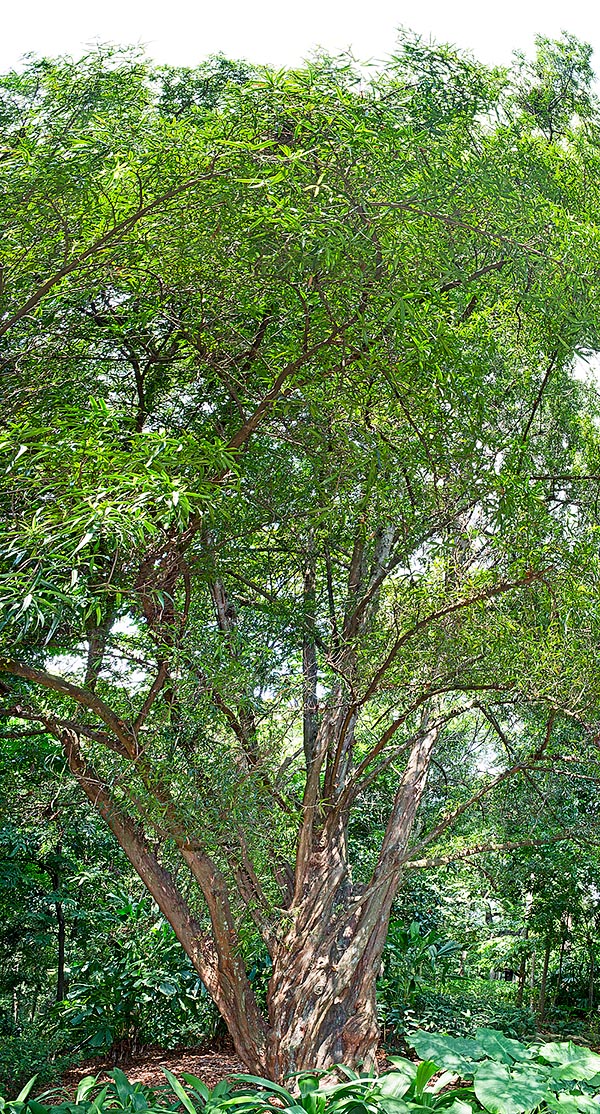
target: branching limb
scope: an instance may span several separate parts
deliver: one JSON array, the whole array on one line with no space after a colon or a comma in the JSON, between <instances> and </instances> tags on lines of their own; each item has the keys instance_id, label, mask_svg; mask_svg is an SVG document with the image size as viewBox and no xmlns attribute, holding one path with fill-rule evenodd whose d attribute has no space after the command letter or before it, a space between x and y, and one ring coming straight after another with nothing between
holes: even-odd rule
<instances>
[{"instance_id":1,"label":"branching limb","mask_svg":"<svg viewBox=\"0 0 600 1114\"><path fill-rule=\"evenodd\" d=\"M106 784L82 756L77 732L63 728L60 737L69 768L88 799L105 821L171 926L211 993L218 993L217 972L217 954L212 940L204 934L176 886L171 875L159 862L149 846L143 833L130 817L120 811Z\"/></svg>"},{"instance_id":2,"label":"branching limb","mask_svg":"<svg viewBox=\"0 0 600 1114\"><path fill-rule=\"evenodd\" d=\"M38 306L45 296L67 277L77 271L83 264L109 250L115 245L143 219L170 201L192 190L195 186L212 179L217 176L217 171L211 170L208 174L196 176L164 193L147 204L139 206L134 212L116 224L96 240L86 249L51 275L42 283L35 290L17 310L0 325L0 338Z\"/></svg>"},{"instance_id":3,"label":"branching limb","mask_svg":"<svg viewBox=\"0 0 600 1114\"><path fill-rule=\"evenodd\" d=\"M359 703L362 706L376 693L382 680L385 676L402 646L431 624L450 615L474 606L478 603L487 601L512 590L523 587L529 586L532 582L541 578L541 574L532 570L524 577L515 581L502 581L472 596L458 600L434 611L417 622L410 628L397 637L382 664L376 672L371 682Z\"/></svg>"},{"instance_id":4,"label":"branching limb","mask_svg":"<svg viewBox=\"0 0 600 1114\"><path fill-rule=\"evenodd\" d=\"M484 853L505 851L528 847L539 847L558 842L578 839L578 834L568 831L557 835L538 840L532 839L526 839L501 843L485 843L472 846L447 855L413 860L409 859L403 865L403 869L426 869L449 864L456 861L461 861Z\"/></svg>"},{"instance_id":5,"label":"branching limb","mask_svg":"<svg viewBox=\"0 0 600 1114\"><path fill-rule=\"evenodd\" d=\"M158 671L155 679L145 698L142 706L133 726L133 730L136 734L144 723L156 699L162 690L169 676L169 670L166 660L161 660L158 664Z\"/></svg>"},{"instance_id":6,"label":"branching limb","mask_svg":"<svg viewBox=\"0 0 600 1114\"><path fill-rule=\"evenodd\" d=\"M137 745L133 731L97 694L74 684L61 677L10 659L2 658L0 662L0 672L19 677L67 697L96 714L116 737L121 744L125 755L133 759L137 756Z\"/></svg>"},{"instance_id":7,"label":"branching limb","mask_svg":"<svg viewBox=\"0 0 600 1114\"><path fill-rule=\"evenodd\" d=\"M128 757L124 749L114 737L90 726L79 722L52 717L52 723L58 729L74 730L80 735L98 743L117 753L122 757ZM31 722L39 722L47 725L49 721L48 715L19 703L7 708L0 708L0 717L23 720ZM48 733L49 728L47 727L41 734ZM24 734L30 732L25 729Z\"/></svg>"},{"instance_id":8,"label":"branching limb","mask_svg":"<svg viewBox=\"0 0 600 1114\"><path fill-rule=\"evenodd\" d=\"M519 761L495 777L467 800L440 820L438 824L423 838L417 846L411 849L410 855L419 854L423 849L431 844L461 816L480 801L498 786L518 773L535 767L535 763L544 753L548 745L556 713L551 712L548 719L543 739L535 752L528 757Z\"/></svg>"}]
</instances>

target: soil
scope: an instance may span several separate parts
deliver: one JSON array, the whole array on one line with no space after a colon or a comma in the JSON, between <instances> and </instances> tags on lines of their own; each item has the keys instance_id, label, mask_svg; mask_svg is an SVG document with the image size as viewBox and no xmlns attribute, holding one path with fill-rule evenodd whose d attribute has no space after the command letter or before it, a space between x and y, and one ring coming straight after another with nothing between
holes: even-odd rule
<instances>
[{"instance_id":1,"label":"soil","mask_svg":"<svg viewBox=\"0 0 600 1114\"><path fill-rule=\"evenodd\" d=\"M197 1076L211 1089L221 1080L234 1073L245 1071L244 1066L231 1049L221 1048L196 1052L183 1050L168 1051L159 1049L151 1049L133 1056L124 1061L120 1059L117 1065L108 1060L93 1059L72 1069L63 1076L62 1085L72 1095L81 1079L88 1075L98 1076L100 1082L106 1080L108 1072L116 1065L124 1071L130 1082L153 1087L166 1084L166 1080L162 1070L165 1066L179 1078L183 1071Z\"/></svg>"},{"instance_id":2,"label":"soil","mask_svg":"<svg viewBox=\"0 0 600 1114\"><path fill-rule=\"evenodd\" d=\"M116 1064L111 1060L97 1058L78 1065L63 1075L62 1084L69 1095L74 1095L79 1082L86 1076L93 1075L101 1082L107 1080L107 1074L115 1065L124 1071L130 1082L152 1087L163 1086L166 1082L162 1069L166 1067L180 1079L182 1071L197 1076L211 1089L220 1081L238 1072L246 1071L242 1063L236 1056L231 1046L220 1043L218 1047L208 1048L202 1051L150 1049L118 1061ZM384 1050L380 1049L377 1054L378 1070L382 1071L389 1064Z\"/></svg>"}]
</instances>

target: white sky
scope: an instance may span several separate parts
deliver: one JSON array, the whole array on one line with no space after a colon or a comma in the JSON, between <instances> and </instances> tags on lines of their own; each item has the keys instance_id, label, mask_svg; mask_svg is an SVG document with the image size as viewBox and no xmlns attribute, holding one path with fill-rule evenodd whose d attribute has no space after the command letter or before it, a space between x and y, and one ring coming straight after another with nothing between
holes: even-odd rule
<instances>
[{"instance_id":1,"label":"white sky","mask_svg":"<svg viewBox=\"0 0 600 1114\"><path fill-rule=\"evenodd\" d=\"M475 0L286 0L119 0L1 0L0 71L16 66L25 52L44 54L70 53L78 56L95 39L126 44L144 42L150 55L159 62L195 65L210 53L221 51L232 57L282 65L297 64L317 45L333 51L351 48L360 60L379 59L394 50L395 29L402 24L420 33L470 49L484 62L508 62L515 47L530 52L535 31L555 37L564 29L591 43L596 49L596 69L600 71L600 7L592 0L504 0L497 2Z\"/></svg>"}]
</instances>

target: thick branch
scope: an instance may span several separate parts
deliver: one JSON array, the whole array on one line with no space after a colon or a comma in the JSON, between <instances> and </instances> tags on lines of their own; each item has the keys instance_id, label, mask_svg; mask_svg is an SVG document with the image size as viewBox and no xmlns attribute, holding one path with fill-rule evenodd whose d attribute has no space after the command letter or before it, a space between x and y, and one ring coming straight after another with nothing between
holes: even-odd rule
<instances>
[{"instance_id":1,"label":"thick branch","mask_svg":"<svg viewBox=\"0 0 600 1114\"><path fill-rule=\"evenodd\" d=\"M536 762L545 752L549 743L556 712L550 711L543 738L537 750L527 758L515 763L493 779L470 798L444 817L418 845L411 850L411 855L420 852L440 835L471 807L476 804L500 784L507 780L516 773L533 768L531 764Z\"/></svg>"},{"instance_id":2,"label":"thick branch","mask_svg":"<svg viewBox=\"0 0 600 1114\"><path fill-rule=\"evenodd\" d=\"M122 745L126 756L135 758L137 753L137 744L131 728L95 693L80 687L61 677L10 659L0 659L0 672L17 676L72 699L79 705L95 713L114 734Z\"/></svg>"},{"instance_id":3,"label":"thick branch","mask_svg":"<svg viewBox=\"0 0 600 1114\"><path fill-rule=\"evenodd\" d=\"M402 862L414 824L415 819L425 788L431 759L440 729L437 723L432 725L425 715L422 732L415 741L393 803L379 857L368 888L377 888L383 877L398 870Z\"/></svg>"},{"instance_id":4,"label":"thick branch","mask_svg":"<svg viewBox=\"0 0 600 1114\"><path fill-rule=\"evenodd\" d=\"M149 847L142 831L130 818L119 810L107 786L92 767L83 759L80 749L78 735L75 731L65 729L61 733L61 740L69 768L86 796L107 824L150 893L171 925L185 950L192 960L208 989L214 994L218 994L217 971L217 956L213 943L202 931L176 886L170 874L158 861Z\"/></svg>"}]
</instances>

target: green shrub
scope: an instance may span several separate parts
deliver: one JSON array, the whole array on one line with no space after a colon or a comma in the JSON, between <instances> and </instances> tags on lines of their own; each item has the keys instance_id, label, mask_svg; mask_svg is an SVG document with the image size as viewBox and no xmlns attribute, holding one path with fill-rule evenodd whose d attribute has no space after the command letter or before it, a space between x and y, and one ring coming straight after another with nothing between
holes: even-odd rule
<instances>
[{"instance_id":1,"label":"green shrub","mask_svg":"<svg viewBox=\"0 0 600 1114\"><path fill-rule=\"evenodd\" d=\"M455 1036L473 1037L479 1027L496 1028L508 1037L523 1038L535 1035L535 1014L528 1008L520 1008L509 1003L495 1000L492 995L474 993L450 994L431 990L418 993L413 998L410 1007L398 1005L380 1009L381 1018L387 1038L404 1037L417 1028L429 1030L441 1030Z\"/></svg>"},{"instance_id":2,"label":"green shrub","mask_svg":"<svg viewBox=\"0 0 600 1114\"><path fill-rule=\"evenodd\" d=\"M414 997L439 974L446 977L449 964L463 951L463 945L447 939L434 928L426 929L417 921L413 920L408 929L395 924L390 926L383 956L384 972L378 983L378 994L381 1001L390 1005L400 1000L411 1005Z\"/></svg>"},{"instance_id":3,"label":"green shrub","mask_svg":"<svg viewBox=\"0 0 600 1114\"><path fill-rule=\"evenodd\" d=\"M184 1045L198 1045L215 1034L220 1018L199 977L183 952L170 925L158 914L148 899L136 900L127 895L111 894L110 946L93 958L70 968L70 986L66 999L55 1007L53 1016L65 1043L98 1055L111 1050L118 1055L131 1054L146 1046L157 1044L166 1049Z\"/></svg>"},{"instance_id":4,"label":"green shrub","mask_svg":"<svg viewBox=\"0 0 600 1114\"><path fill-rule=\"evenodd\" d=\"M52 1084L57 1081L62 1073L75 1062L75 1057L71 1056L57 1055L55 1042L32 1031L29 1035L8 1034L0 1037L0 1092L19 1090L35 1074L38 1086Z\"/></svg>"}]
</instances>

